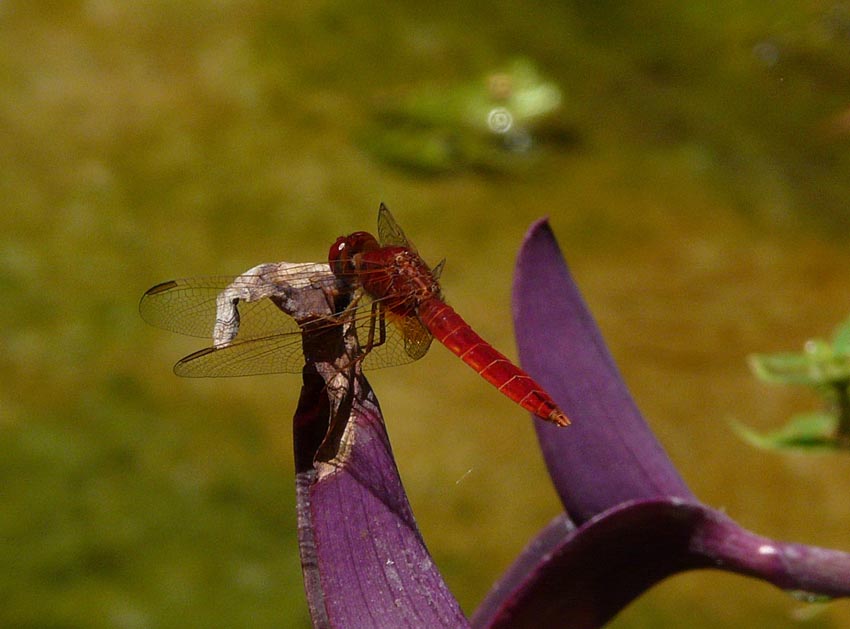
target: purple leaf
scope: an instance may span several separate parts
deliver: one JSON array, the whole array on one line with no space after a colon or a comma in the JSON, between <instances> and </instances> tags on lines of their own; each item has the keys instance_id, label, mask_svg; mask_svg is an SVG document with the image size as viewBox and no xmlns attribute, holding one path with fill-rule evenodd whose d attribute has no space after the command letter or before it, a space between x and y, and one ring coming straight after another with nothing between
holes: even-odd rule
<instances>
[{"instance_id":1,"label":"purple leaf","mask_svg":"<svg viewBox=\"0 0 850 629\"><path fill-rule=\"evenodd\" d=\"M337 374L332 384L339 388L342 376L345 394L328 401L330 386L310 363L304 371L304 384L294 424L299 542L308 603L315 627L465 627L469 624L438 571L417 528L396 467L377 401L357 364L345 374Z\"/></svg>"},{"instance_id":2,"label":"purple leaf","mask_svg":"<svg viewBox=\"0 0 850 629\"><path fill-rule=\"evenodd\" d=\"M603 340L599 330L566 266L548 223L542 219L531 227L519 255L514 284L514 316L520 359L523 366L553 397L574 423L568 429L560 429L538 422L534 424L550 474L567 512L577 524L625 501L672 495L687 500L695 499L650 430L630 395Z\"/></svg>"},{"instance_id":3,"label":"purple leaf","mask_svg":"<svg viewBox=\"0 0 850 629\"><path fill-rule=\"evenodd\" d=\"M571 527L563 514L555 519L527 548L485 599L473 618L473 627L513 628L569 625L573 629L589 629L602 626L642 592L670 575L686 570L712 567L759 578L786 590L838 597L850 595L850 555L843 552L776 541L759 536L743 529L723 513L700 504L673 498L660 498L650 501L628 502L596 516L577 529Z\"/></svg>"},{"instance_id":4,"label":"purple leaf","mask_svg":"<svg viewBox=\"0 0 850 629\"><path fill-rule=\"evenodd\" d=\"M650 586L677 572L698 568L719 568L759 578L784 589L833 597L850 595L850 554L771 540L744 530L724 514L700 503L686 486L638 411L566 266L546 221L534 223L520 252L515 283L515 318L521 361L528 372L543 385L574 422L567 430L533 421L551 475L567 511L547 526L529 545L486 598L472 620L475 627L601 626Z\"/></svg>"}]
</instances>

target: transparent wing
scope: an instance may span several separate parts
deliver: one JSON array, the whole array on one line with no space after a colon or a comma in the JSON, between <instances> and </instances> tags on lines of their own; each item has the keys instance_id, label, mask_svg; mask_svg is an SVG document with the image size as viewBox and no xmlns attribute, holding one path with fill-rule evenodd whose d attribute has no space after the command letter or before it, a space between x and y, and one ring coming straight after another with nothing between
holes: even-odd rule
<instances>
[{"instance_id":1,"label":"transparent wing","mask_svg":"<svg viewBox=\"0 0 850 629\"><path fill-rule=\"evenodd\" d=\"M402 229L396 221L387 207L381 202L377 219L379 241L382 246L393 245L406 247L414 252L418 253L414 244L407 238ZM445 265L445 259L442 259L432 270L435 279L439 279Z\"/></svg>"},{"instance_id":2,"label":"transparent wing","mask_svg":"<svg viewBox=\"0 0 850 629\"><path fill-rule=\"evenodd\" d=\"M209 347L193 353L179 360L174 367L174 371L177 375L185 377L214 377L258 375L278 373L300 373L305 363L300 332L237 341L224 347Z\"/></svg>"},{"instance_id":3,"label":"transparent wing","mask_svg":"<svg viewBox=\"0 0 850 629\"><path fill-rule=\"evenodd\" d=\"M446 259L444 257L431 271L434 278L438 280L441 276L446 263Z\"/></svg>"},{"instance_id":4,"label":"transparent wing","mask_svg":"<svg viewBox=\"0 0 850 629\"><path fill-rule=\"evenodd\" d=\"M241 302L236 306L240 316L239 331L228 345L208 347L184 357L175 365L174 370L179 376L197 377L241 376L280 373L300 373L305 361L303 352L301 331L296 321L279 309L272 300L267 297L252 301ZM175 280L157 285L147 291L140 302L140 312L146 321L160 328L212 340L217 311L217 300L224 290L239 282L235 277L207 277ZM404 364L425 356L431 341L431 335L415 317L387 317L384 327L384 341L362 357L365 367L372 369ZM380 308L373 312L372 301L365 295L359 295L357 309L328 317L326 326L338 326L341 317L350 317L355 324L359 343L365 347L370 339L380 339ZM290 272L286 278L289 283L294 280Z\"/></svg>"},{"instance_id":5,"label":"transparent wing","mask_svg":"<svg viewBox=\"0 0 850 629\"><path fill-rule=\"evenodd\" d=\"M217 310L217 298L226 287L230 285L234 278L189 278L170 281L153 287L143 295L139 308L142 318L151 325L173 332L201 338L212 338ZM283 312L269 298L258 301L240 303L238 307L241 317L240 338L267 336L271 334L299 331L294 320Z\"/></svg>"},{"instance_id":6,"label":"transparent wing","mask_svg":"<svg viewBox=\"0 0 850 629\"><path fill-rule=\"evenodd\" d=\"M145 292L140 301L139 310L143 319L153 326L177 333L204 338L212 338L218 307L217 301L222 292L229 288L259 295L264 291L271 294L285 286L295 286L313 281L321 269L327 269L327 265L306 263L282 267L278 264L261 265L241 276L219 276L188 278L173 280L156 285ZM273 334L299 331L296 322L283 312L270 299L241 299L238 306L241 319L239 335L240 339L269 336Z\"/></svg>"},{"instance_id":7,"label":"transparent wing","mask_svg":"<svg viewBox=\"0 0 850 629\"><path fill-rule=\"evenodd\" d=\"M378 240L382 246L394 245L407 247L415 251L416 250L412 243L408 240L403 231L394 218L387 207L381 202L379 209L377 222L378 232Z\"/></svg>"},{"instance_id":8,"label":"transparent wing","mask_svg":"<svg viewBox=\"0 0 850 629\"><path fill-rule=\"evenodd\" d=\"M426 354L429 348L433 337L417 317L404 317L397 321L393 321L395 327L401 331L404 341L404 350L411 360L417 360Z\"/></svg>"},{"instance_id":9,"label":"transparent wing","mask_svg":"<svg viewBox=\"0 0 850 629\"><path fill-rule=\"evenodd\" d=\"M186 377L214 377L260 375L278 373L300 373L306 360L302 346L301 331L264 337L237 340L229 345L221 347L208 347L187 356L178 361L174 368L175 374ZM406 317L386 326L384 343L373 346L371 350L360 357L365 368L374 369L395 366L411 362L424 356L430 345L432 336L417 319ZM371 333L377 339L379 322L372 314L369 306L358 307L355 322L358 340L362 348L366 346ZM328 320L328 326L337 326L337 322Z\"/></svg>"}]
</instances>

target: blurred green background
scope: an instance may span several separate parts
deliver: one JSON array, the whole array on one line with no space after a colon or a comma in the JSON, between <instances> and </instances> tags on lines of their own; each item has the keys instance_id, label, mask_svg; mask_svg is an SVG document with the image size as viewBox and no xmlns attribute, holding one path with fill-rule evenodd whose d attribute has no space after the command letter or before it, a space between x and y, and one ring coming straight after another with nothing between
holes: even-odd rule
<instances>
[{"instance_id":1,"label":"blurred green background","mask_svg":"<svg viewBox=\"0 0 850 629\"><path fill-rule=\"evenodd\" d=\"M428 260L449 259L442 279L447 298L485 337L514 356L509 293L514 255L530 221L547 214L640 408L698 496L764 535L850 550L850 461L846 456L781 456L752 450L732 434L727 419L769 429L815 401L806 391L769 389L747 373L746 354L799 348L810 335L827 335L850 311L850 4L830 2L471 2L463 3L198 1L129 3L110 0L30 2L2 0L0 8L0 304L0 627L307 627L296 540L290 424L300 385L297 375L198 382L173 377L170 364L202 344L149 328L137 316L137 302L145 288L172 277L238 273L260 262L322 260L336 235L373 227L378 203L384 200ZM560 509L537 453L529 419L440 347L415 365L374 372L370 378L383 407L402 476L429 549L464 608L469 613L527 540ZM516 169L495 173L461 161L437 175L378 161L362 138L383 132L376 102L417 88L434 92L480 80L520 55L531 60L563 91L558 123L569 130L570 142L533 145ZM714 571L671 578L625 610L613 627L705 627L850 626L847 602L815 610L762 583Z\"/></svg>"}]
</instances>

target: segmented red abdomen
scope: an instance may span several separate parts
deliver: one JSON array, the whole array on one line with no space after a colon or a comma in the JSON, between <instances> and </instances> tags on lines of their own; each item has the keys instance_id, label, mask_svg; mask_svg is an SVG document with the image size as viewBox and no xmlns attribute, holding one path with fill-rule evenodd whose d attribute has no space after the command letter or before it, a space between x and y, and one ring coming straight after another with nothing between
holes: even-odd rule
<instances>
[{"instance_id":1,"label":"segmented red abdomen","mask_svg":"<svg viewBox=\"0 0 850 629\"><path fill-rule=\"evenodd\" d=\"M451 307L438 298L424 299L419 305L419 317L434 337L505 395L539 417L562 426L568 425L569 421L565 414L559 409L552 399L535 380L479 336Z\"/></svg>"}]
</instances>

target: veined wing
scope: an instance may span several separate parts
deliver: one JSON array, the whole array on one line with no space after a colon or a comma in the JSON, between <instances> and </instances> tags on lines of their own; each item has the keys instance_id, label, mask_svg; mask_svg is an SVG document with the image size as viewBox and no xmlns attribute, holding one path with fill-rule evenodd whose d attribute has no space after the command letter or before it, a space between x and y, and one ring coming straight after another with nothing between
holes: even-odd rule
<instances>
[{"instance_id":1,"label":"veined wing","mask_svg":"<svg viewBox=\"0 0 850 629\"><path fill-rule=\"evenodd\" d=\"M402 229L386 206L382 202L379 209L377 222L379 241L382 246L386 246L390 245L406 247L414 252L418 253L414 244L407 238ZM443 259L432 269L432 273L436 279L439 279L445 264L445 259Z\"/></svg>"},{"instance_id":2,"label":"veined wing","mask_svg":"<svg viewBox=\"0 0 850 629\"><path fill-rule=\"evenodd\" d=\"M302 346L301 330L295 320L281 310L270 298L276 295L276 287L308 280L316 269L310 265L290 265L285 276L262 266L238 277L212 277L175 280L157 285L146 292L140 303L140 313L149 323L168 330L213 340L216 319L222 315L219 307L223 296L237 295L244 289L245 299L233 304L227 298L223 301L234 313L238 312L238 325L226 343L219 342L183 358L175 366L175 372L180 376L201 377L234 376L300 372L305 362ZM430 347L431 335L416 317L386 317L383 327L378 315L383 309L374 310L367 295L359 295L358 308L327 316L327 327L337 327L343 321L354 322L359 343L364 348L373 340L373 349L361 357L366 368L379 368L407 363L422 357ZM314 329L320 329L322 324L314 320Z\"/></svg>"},{"instance_id":3,"label":"veined wing","mask_svg":"<svg viewBox=\"0 0 850 629\"><path fill-rule=\"evenodd\" d=\"M239 276L219 276L178 279L159 284L146 291L139 304L140 313L143 319L154 326L174 332L202 338L212 338L221 299L238 299L237 307L240 315L239 334L240 340L298 331L298 326L294 320L282 311L267 297L284 292L287 286L297 286L312 282L329 273L328 265L308 264L269 264L256 267Z\"/></svg>"},{"instance_id":4,"label":"veined wing","mask_svg":"<svg viewBox=\"0 0 850 629\"><path fill-rule=\"evenodd\" d=\"M417 317L409 316L407 317L389 317L392 324L390 327L400 332L400 336L403 340L405 354L409 357L409 360L416 360L424 356L427 352L433 339L433 335L421 322ZM367 358L367 365L370 365Z\"/></svg>"},{"instance_id":5,"label":"veined wing","mask_svg":"<svg viewBox=\"0 0 850 629\"><path fill-rule=\"evenodd\" d=\"M173 368L177 375L189 377L211 377L255 375L279 373L300 373L306 359L303 352L302 334L298 331L240 340L239 336L229 345L208 347L182 358ZM373 369L401 365L416 360L425 355L433 337L416 317L390 318L384 330L383 341L357 358L363 361L364 368ZM366 304L356 309L352 321L355 326L358 342L361 348L368 346L369 338L378 343L381 321L373 316L371 307ZM327 328L339 327L339 321L328 317ZM314 322L313 333L319 333L323 327L321 323Z\"/></svg>"},{"instance_id":6,"label":"veined wing","mask_svg":"<svg viewBox=\"0 0 850 629\"><path fill-rule=\"evenodd\" d=\"M182 358L174 365L174 371L177 375L185 377L222 377L258 375L280 373L300 373L305 363L300 332L292 332L265 337L253 338L218 347L213 346L205 348Z\"/></svg>"},{"instance_id":7,"label":"veined wing","mask_svg":"<svg viewBox=\"0 0 850 629\"><path fill-rule=\"evenodd\" d=\"M386 206L381 202L379 209L377 222L378 234L378 240L382 246L387 246L391 245L407 247L416 252L415 246L409 240Z\"/></svg>"}]
</instances>

